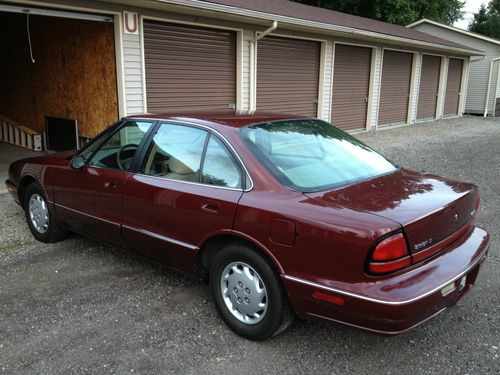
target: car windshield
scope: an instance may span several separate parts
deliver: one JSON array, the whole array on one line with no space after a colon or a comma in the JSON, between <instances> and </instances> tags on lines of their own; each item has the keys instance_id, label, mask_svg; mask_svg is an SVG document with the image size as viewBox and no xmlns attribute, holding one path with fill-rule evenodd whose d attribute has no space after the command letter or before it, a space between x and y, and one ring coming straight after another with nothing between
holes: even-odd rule
<instances>
[{"instance_id":1,"label":"car windshield","mask_svg":"<svg viewBox=\"0 0 500 375\"><path fill-rule=\"evenodd\" d=\"M292 189L304 192L309 191L319 191L338 187L394 171L398 168L379 154L350 135L321 120L306 119L294 120L276 121L246 126L240 131L243 141L268 170L282 183Z\"/></svg>"}]
</instances>

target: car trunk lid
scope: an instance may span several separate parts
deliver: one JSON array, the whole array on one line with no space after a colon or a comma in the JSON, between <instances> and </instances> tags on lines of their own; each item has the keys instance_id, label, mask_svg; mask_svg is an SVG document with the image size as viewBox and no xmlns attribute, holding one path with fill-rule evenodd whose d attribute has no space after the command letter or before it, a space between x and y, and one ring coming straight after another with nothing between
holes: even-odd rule
<instances>
[{"instance_id":1,"label":"car trunk lid","mask_svg":"<svg viewBox=\"0 0 500 375\"><path fill-rule=\"evenodd\" d=\"M476 186L472 184L459 182L433 175L401 169L393 173L378 177L339 189L305 194L310 197L328 203L338 205L388 218L402 225L408 240L410 250L416 261L435 253L440 245L446 246L451 238L457 238L457 232L465 234L467 226L472 224L478 204L478 191Z\"/></svg>"}]
</instances>

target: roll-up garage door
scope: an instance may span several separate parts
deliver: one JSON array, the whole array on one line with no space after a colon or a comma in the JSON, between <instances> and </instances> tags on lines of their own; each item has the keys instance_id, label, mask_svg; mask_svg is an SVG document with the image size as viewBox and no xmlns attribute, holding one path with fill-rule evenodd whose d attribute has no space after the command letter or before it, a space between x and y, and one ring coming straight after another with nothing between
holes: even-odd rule
<instances>
[{"instance_id":1,"label":"roll-up garage door","mask_svg":"<svg viewBox=\"0 0 500 375\"><path fill-rule=\"evenodd\" d=\"M460 95L462 77L463 65L463 60L459 59L450 58L449 61L445 100L444 111L444 115L447 116L458 115L458 110Z\"/></svg>"},{"instance_id":2,"label":"roll-up garage door","mask_svg":"<svg viewBox=\"0 0 500 375\"><path fill-rule=\"evenodd\" d=\"M335 126L345 130L362 129L366 127L367 110L370 82L371 56L372 50L368 48L338 44L335 45L334 65L333 89L332 96L332 121Z\"/></svg>"},{"instance_id":3,"label":"roll-up garage door","mask_svg":"<svg viewBox=\"0 0 500 375\"><path fill-rule=\"evenodd\" d=\"M439 85L441 62L441 57L428 55L423 55L422 68L420 83L418 104L417 113L417 119L431 119L435 118L436 114Z\"/></svg>"},{"instance_id":4,"label":"roll-up garage door","mask_svg":"<svg viewBox=\"0 0 500 375\"><path fill-rule=\"evenodd\" d=\"M389 50L385 50L383 56L383 65L379 114L379 125L406 123L407 119L410 94L411 78L413 55L414 54Z\"/></svg>"},{"instance_id":5,"label":"roll-up garage door","mask_svg":"<svg viewBox=\"0 0 500 375\"><path fill-rule=\"evenodd\" d=\"M316 117L318 100L320 56L321 46L320 42L286 38L271 37L267 36L258 42L257 63L257 111L283 112L308 116Z\"/></svg>"},{"instance_id":6,"label":"roll-up garage door","mask_svg":"<svg viewBox=\"0 0 500 375\"><path fill-rule=\"evenodd\" d=\"M235 33L230 31L206 28L202 28L156 22L145 20L144 25L144 48L147 106L148 112L155 112L197 110L222 110L232 107L236 102L236 40Z\"/></svg>"}]
</instances>

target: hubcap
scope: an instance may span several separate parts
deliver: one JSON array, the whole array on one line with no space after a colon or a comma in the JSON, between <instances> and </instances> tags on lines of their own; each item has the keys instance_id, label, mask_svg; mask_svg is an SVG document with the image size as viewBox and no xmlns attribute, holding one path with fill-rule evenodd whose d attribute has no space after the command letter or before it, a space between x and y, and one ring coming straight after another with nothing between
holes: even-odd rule
<instances>
[{"instance_id":1,"label":"hubcap","mask_svg":"<svg viewBox=\"0 0 500 375\"><path fill-rule=\"evenodd\" d=\"M29 204L29 211L31 222L36 231L40 233L44 233L47 231L49 224L49 215L48 208L45 201L43 197L38 194L34 194L30 197Z\"/></svg>"},{"instance_id":2,"label":"hubcap","mask_svg":"<svg viewBox=\"0 0 500 375\"><path fill-rule=\"evenodd\" d=\"M226 266L222 273L220 283L221 292L226 306L233 316L245 324L255 324L260 322L264 317L266 313L268 305L268 299L266 287L260 275L251 267L247 264L242 262L233 262Z\"/></svg>"}]
</instances>

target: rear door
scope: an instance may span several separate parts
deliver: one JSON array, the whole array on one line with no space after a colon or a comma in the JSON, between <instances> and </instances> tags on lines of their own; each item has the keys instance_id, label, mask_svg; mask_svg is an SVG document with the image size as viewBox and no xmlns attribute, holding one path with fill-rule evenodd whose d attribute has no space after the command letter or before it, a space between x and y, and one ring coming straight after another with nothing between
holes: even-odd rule
<instances>
[{"instance_id":1,"label":"rear door","mask_svg":"<svg viewBox=\"0 0 500 375\"><path fill-rule=\"evenodd\" d=\"M208 129L173 123L162 123L158 128L144 156L138 172L127 180L123 192L123 235L126 242L133 250L187 272L191 271L196 261L196 255L200 245L204 240L212 235L231 231L238 201L243 193L243 175L240 166L223 141Z\"/></svg>"}]
</instances>

